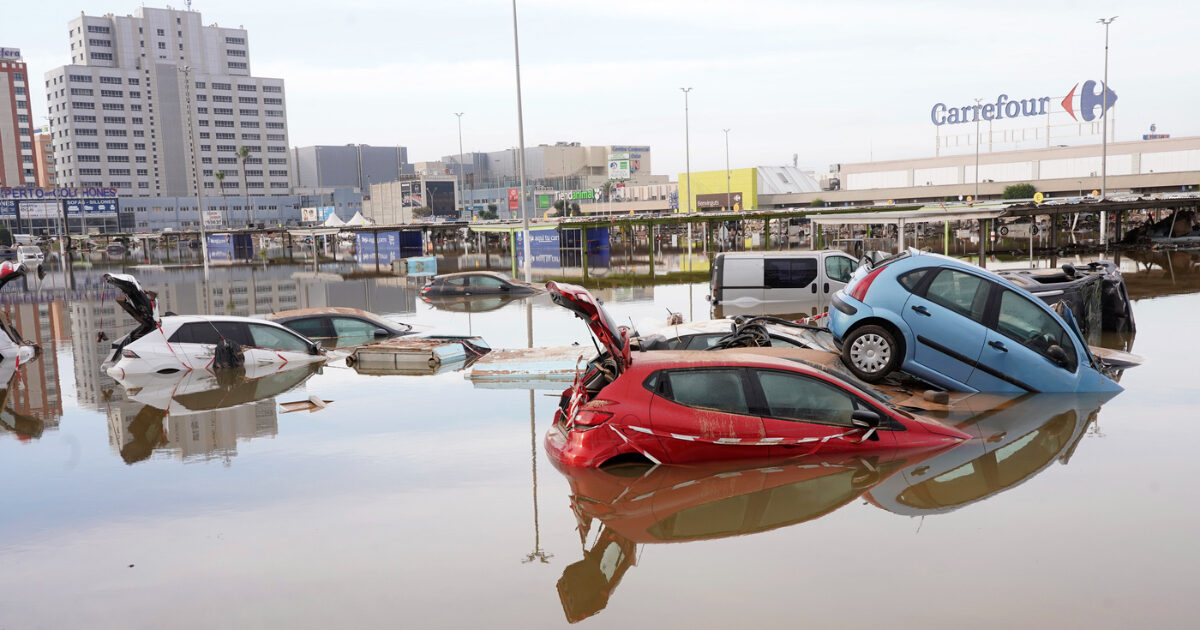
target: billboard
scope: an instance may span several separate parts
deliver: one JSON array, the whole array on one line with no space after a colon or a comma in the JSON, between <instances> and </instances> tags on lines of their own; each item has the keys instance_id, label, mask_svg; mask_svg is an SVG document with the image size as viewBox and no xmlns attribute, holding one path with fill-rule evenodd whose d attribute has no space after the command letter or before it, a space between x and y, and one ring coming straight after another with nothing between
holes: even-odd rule
<instances>
[{"instance_id":1,"label":"billboard","mask_svg":"<svg viewBox=\"0 0 1200 630\"><path fill-rule=\"evenodd\" d=\"M13 200L6 200L0 199L0 218L15 219L16 215L16 202Z\"/></svg>"},{"instance_id":2,"label":"billboard","mask_svg":"<svg viewBox=\"0 0 1200 630\"><path fill-rule=\"evenodd\" d=\"M358 264L366 266L374 266L377 261L380 266L390 265L393 260L418 256L422 255L422 232L415 230L406 231L387 231L375 233L369 232L357 232L356 237L355 257Z\"/></svg>"},{"instance_id":3,"label":"billboard","mask_svg":"<svg viewBox=\"0 0 1200 630\"><path fill-rule=\"evenodd\" d=\"M608 178L618 180L629 179L631 175L630 165L630 157L628 153L614 153L609 155L608 160Z\"/></svg>"},{"instance_id":4,"label":"billboard","mask_svg":"<svg viewBox=\"0 0 1200 630\"><path fill-rule=\"evenodd\" d=\"M552 206L550 194L538 194L536 197L536 208L539 210L549 210Z\"/></svg>"},{"instance_id":5,"label":"billboard","mask_svg":"<svg viewBox=\"0 0 1200 630\"><path fill-rule=\"evenodd\" d=\"M453 218L457 216L457 210L455 200L455 181L425 181L425 189L427 204L431 211L431 216L438 217Z\"/></svg>"},{"instance_id":6,"label":"billboard","mask_svg":"<svg viewBox=\"0 0 1200 630\"><path fill-rule=\"evenodd\" d=\"M84 214L87 218L98 217L116 217L119 210L119 203L117 199L74 199L66 201L66 208L68 216L73 217L78 217Z\"/></svg>"},{"instance_id":7,"label":"billboard","mask_svg":"<svg viewBox=\"0 0 1200 630\"><path fill-rule=\"evenodd\" d=\"M301 222L313 222L317 221L317 208L313 207L306 207L301 209Z\"/></svg>"},{"instance_id":8,"label":"billboard","mask_svg":"<svg viewBox=\"0 0 1200 630\"><path fill-rule=\"evenodd\" d=\"M222 213L218 210L204 210L204 223L206 228L219 227L223 224Z\"/></svg>"},{"instance_id":9,"label":"billboard","mask_svg":"<svg viewBox=\"0 0 1200 630\"><path fill-rule=\"evenodd\" d=\"M538 268L558 268L562 266L559 233L555 230L530 230L530 245L531 267ZM524 265L524 231L516 231L516 245L518 267Z\"/></svg>"},{"instance_id":10,"label":"billboard","mask_svg":"<svg viewBox=\"0 0 1200 630\"><path fill-rule=\"evenodd\" d=\"M944 103L937 103L931 108L930 119L935 126L950 125L1026 117L1047 116L1047 106L1057 97L1037 96L1025 99L1015 99L1001 93L994 101L969 103L959 106L948 106ZM1061 109L1077 122L1081 118L1088 123L1102 117L1118 100L1117 94L1102 82L1088 80L1082 83L1082 90L1076 95L1081 86L1077 82L1060 102Z\"/></svg>"},{"instance_id":11,"label":"billboard","mask_svg":"<svg viewBox=\"0 0 1200 630\"><path fill-rule=\"evenodd\" d=\"M411 182L401 182L402 207L411 208L425 207L424 197L421 190L420 182L413 181Z\"/></svg>"},{"instance_id":12,"label":"billboard","mask_svg":"<svg viewBox=\"0 0 1200 630\"><path fill-rule=\"evenodd\" d=\"M520 201L519 191L517 188L508 188L508 210L518 210Z\"/></svg>"}]
</instances>

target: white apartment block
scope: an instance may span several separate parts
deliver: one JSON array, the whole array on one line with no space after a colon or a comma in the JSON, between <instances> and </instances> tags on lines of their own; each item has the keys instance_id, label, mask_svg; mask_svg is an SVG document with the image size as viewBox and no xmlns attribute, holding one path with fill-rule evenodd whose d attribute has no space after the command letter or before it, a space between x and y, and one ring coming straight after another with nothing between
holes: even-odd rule
<instances>
[{"instance_id":1,"label":"white apartment block","mask_svg":"<svg viewBox=\"0 0 1200 630\"><path fill-rule=\"evenodd\" d=\"M252 77L246 30L202 24L199 12L175 9L140 8L132 16L81 16L69 22L71 64L51 70L45 76L58 186L116 188L122 196L195 196L197 168L203 196L222 195L216 174L223 171L225 195L276 195L288 193L290 164L283 79ZM243 146L251 151L244 164L237 151Z\"/></svg>"}]
</instances>

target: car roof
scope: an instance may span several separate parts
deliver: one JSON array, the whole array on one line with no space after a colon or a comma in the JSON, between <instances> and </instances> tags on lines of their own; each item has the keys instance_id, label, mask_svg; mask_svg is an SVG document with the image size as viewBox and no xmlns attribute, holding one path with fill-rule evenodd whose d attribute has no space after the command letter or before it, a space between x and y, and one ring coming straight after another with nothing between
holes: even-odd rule
<instances>
[{"instance_id":1,"label":"car roof","mask_svg":"<svg viewBox=\"0 0 1200 630\"><path fill-rule=\"evenodd\" d=\"M169 315L161 318L163 325L172 324L180 325L179 324L199 322L237 322L265 324L282 327L279 323L270 320L253 317L234 316L184 315Z\"/></svg>"},{"instance_id":2,"label":"car roof","mask_svg":"<svg viewBox=\"0 0 1200 630\"><path fill-rule=\"evenodd\" d=\"M435 277L441 279L470 276L488 276L497 278L512 282L514 280L499 272L479 270L481 271L474 271L460 272L445 274L441 274Z\"/></svg>"},{"instance_id":3,"label":"car roof","mask_svg":"<svg viewBox=\"0 0 1200 630\"><path fill-rule=\"evenodd\" d=\"M844 251L837 249L825 249L821 250L799 250L777 251L755 252L724 252L717 255L726 258L793 258L798 256L811 255L817 255L840 254L850 257L852 257Z\"/></svg>"},{"instance_id":4,"label":"car roof","mask_svg":"<svg viewBox=\"0 0 1200 630\"><path fill-rule=\"evenodd\" d=\"M706 350L670 350L634 353L632 366L640 368L651 369L699 367L741 366L753 365L763 367L772 367L798 371L813 372L818 371L809 365L777 356L738 349L716 351Z\"/></svg>"},{"instance_id":5,"label":"car roof","mask_svg":"<svg viewBox=\"0 0 1200 630\"><path fill-rule=\"evenodd\" d=\"M320 307L318 308L296 309L276 312L265 316L265 319L276 321L301 317L317 316L322 315L344 315L361 317L369 319L383 319L374 313L359 309L346 307Z\"/></svg>"}]
</instances>

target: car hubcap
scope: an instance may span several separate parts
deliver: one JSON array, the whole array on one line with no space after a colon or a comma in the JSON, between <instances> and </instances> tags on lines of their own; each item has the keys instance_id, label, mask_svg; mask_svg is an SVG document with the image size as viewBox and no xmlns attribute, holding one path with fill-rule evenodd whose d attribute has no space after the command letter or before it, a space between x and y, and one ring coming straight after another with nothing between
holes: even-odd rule
<instances>
[{"instance_id":1,"label":"car hubcap","mask_svg":"<svg viewBox=\"0 0 1200 630\"><path fill-rule=\"evenodd\" d=\"M851 349L851 358L856 367L867 373L875 373L880 371L889 363L891 350L887 340L876 334L866 334L857 338L853 343Z\"/></svg>"}]
</instances>

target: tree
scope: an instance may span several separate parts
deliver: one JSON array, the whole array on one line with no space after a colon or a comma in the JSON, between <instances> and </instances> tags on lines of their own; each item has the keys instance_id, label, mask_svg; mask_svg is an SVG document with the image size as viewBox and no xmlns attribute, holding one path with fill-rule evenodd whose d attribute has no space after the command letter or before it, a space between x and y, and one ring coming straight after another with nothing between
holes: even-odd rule
<instances>
[{"instance_id":1,"label":"tree","mask_svg":"<svg viewBox=\"0 0 1200 630\"><path fill-rule=\"evenodd\" d=\"M579 202L572 202L570 206L570 216L582 216L581 208Z\"/></svg>"},{"instance_id":2,"label":"tree","mask_svg":"<svg viewBox=\"0 0 1200 630\"><path fill-rule=\"evenodd\" d=\"M228 211L225 199L224 186L225 175L224 171L217 171L215 176L222 200L222 206L226 211L226 217L225 222L228 223ZM201 221L203 224L203 214L201 211Z\"/></svg>"},{"instance_id":3,"label":"tree","mask_svg":"<svg viewBox=\"0 0 1200 630\"><path fill-rule=\"evenodd\" d=\"M601 188L603 196L605 201L609 201L611 198L611 193L615 186L614 182L612 180L608 180L603 184Z\"/></svg>"},{"instance_id":4,"label":"tree","mask_svg":"<svg viewBox=\"0 0 1200 630\"><path fill-rule=\"evenodd\" d=\"M567 203L564 199L559 199L554 202L553 206L555 214L551 216L567 216Z\"/></svg>"},{"instance_id":5,"label":"tree","mask_svg":"<svg viewBox=\"0 0 1200 630\"><path fill-rule=\"evenodd\" d=\"M487 209L478 211L478 216L480 220L496 220L498 216L497 208L496 204L488 204Z\"/></svg>"},{"instance_id":6,"label":"tree","mask_svg":"<svg viewBox=\"0 0 1200 630\"><path fill-rule=\"evenodd\" d=\"M10 231L7 227L0 226L0 246L9 247L13 246L13 239L12 235Z\"/></svg>"},{"instance_id":7,"label":"tree","mask_svg":"<svg viewBox=\"0 0 1200 630\"><path fill-rule=\"evenodd\" d=\"M432 210L427 207L417 207L412 210L412 216L415 218L429 218L432 214Z\"/></svg>"},{"instance_id":8,"label":"tree","mask_svg":"<svg viewBox=\"0 0 1200 630\"><path fill-rule=\"evenodd\" d=\"M810 207L822 207L825 205L825 201L819 197L814 199L810 203Z\"/></svg>"},{"instance_id":9,"label":"tree","mask_svg":"<svg viewBox=\"0 0 1200 630\"><path fill-rule=\"evenodd\" d=\"M250 208L248 188L248 183L246 175L246 164L250 155L250 149L245 146L240 146L236 152L241 164L241 178L245 199L245 212L247 226L250 222Z\"/></svg>"},{"instance_id":10,"label":"tree","mask_svg":"<svg viewBox=\"0 0 1200 630\"><path fill-rule=\"evenodd\" d=\"M1001 199L1029 199L1033 197L1037 191L1036 187L1029 183L1020 183L1006 186L1001 195Z\"/></svg>"}]
</instances>

